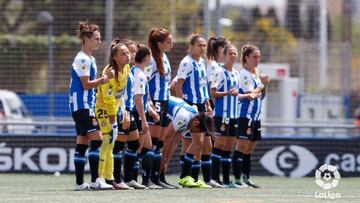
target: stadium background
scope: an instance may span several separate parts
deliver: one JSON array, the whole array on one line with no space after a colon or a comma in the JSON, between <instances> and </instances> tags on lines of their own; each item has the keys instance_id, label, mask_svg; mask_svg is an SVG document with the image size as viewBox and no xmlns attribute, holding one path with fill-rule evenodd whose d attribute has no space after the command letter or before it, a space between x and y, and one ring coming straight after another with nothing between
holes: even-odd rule
<instances>
[{"instance_id":1,"label":"stadium background","mask_svg":"<svg viewBox=\"0 0 360 203\"><path fill-rule=\"evenodd\" d=\"M287 63L290 68L290 76L300 78L299 97L303 94L334 95L342 97L344 106L343 119L354 119L354 110L359 106L360 70L360 3L355 0L327 0L327 38L327 78L325 86L320 87L319 74L319 67L322 59L319 50L319 30L320 0L283 0L281 5L265 3L239 5L227 2L218 7L214 7L215 1L187 0L159 0L145 1L141 0L103 1L82 0L78 1L62 0L1 0L0 5L0 82L0 88L10 90L19 94L33 116L55 116L55 120L61 117L70 119L67 94L70 76L71 64L81 45L75 35L76 23L81 20L87 20L100 25L103 41L99 50L94 53L100 73L106 62L108 47L106 24L107 17L110 12L106 6L108 2L113 2L113 37L130 38L138 42L145 43L149 29L154 26L161 26L170 30L174 36L175 42L174 48L168 55L173 69L171 73L175 74L180 60L186 55L188 36L192 33L204 33L208 36L224 35L239 47L248 41L260 46L263 63ZM11 153L5 155L15 159L15 148L22 149L24 154L28 148L41 146L68 147L67 141L63 143L50 137L39 139L39 137L30 138L25 144L11 137L12 135L0 136L0 142L7 143L7 147L12 147ZM356 166L360 164L356 149L359 141L353 138L352 131L349 139L336 148L341 160L342 155L349 153L355 156L355 170L349 175L360 175ZM38 16L41 11L48 11L53 17L53 23L42 23ZM209 32L205 33L204 6L206 2L210 2L209 17ZM49 60L48 50L49 46L48 39L50 25L52 29L53 60ZM15 166L11 166L12 171L22 172L27 171L26 164L20 162L21 170L16 170ZM306 146L313 140L308 138L293 143ZM333 146L340 141L330 140L326 153L330 153ZM263 154L270 148L258 149L259 157L255 159L257 163ZM279 141L278 146L290 146L291 141ZM269 89L268 96L277 83L272 83ZM53 107L49 104L49 98L54 100ZM41 151L35 151L36 156L41 155ZM53 71L49 68L53 63ZM34 156L35 162L40 161ZM321 141L318 145L325 145Z\"/></svg>"}]
</instances>

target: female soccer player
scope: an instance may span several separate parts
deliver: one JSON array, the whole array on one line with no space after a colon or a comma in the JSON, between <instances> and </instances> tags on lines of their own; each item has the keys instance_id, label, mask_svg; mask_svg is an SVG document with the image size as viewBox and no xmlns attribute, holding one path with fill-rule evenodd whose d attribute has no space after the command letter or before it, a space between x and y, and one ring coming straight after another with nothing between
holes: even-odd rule
<instances>
[{"instance_id":1,"label":"female soccer player","mask_svg":"<svg viewBox=\"0 0 360 203\"><path fill-rule=\"evenodd\" d=\"M161 150L166 133L166 128L169 123L169 119L167 118L168 106L168 99L170 92L169 90L171 77L171 70L170 63L167 56L166 56L165 52L170 50L173 47L172 36L169 31L163 28L155 28L150 31L148 38L148 44L152 54L149 71L148 69L147 74L149 81L149 86L150 96L157 113L159 114L160 118L158 122L154 122L153 118L149 118L150 130L152 144L155 148L153 159L153 167L151 175L151 179L154 184L161 186L159 179L159 175L161 159ZM148 176L151 174L145 174Z\"/></svg>"},{"instance_id":2,"label":"female soccer player","mask_svg":"<svg viewBox=\"0 0 360 203\"><path fill-rule=\"evenodd\" d=\"M113 189L111 185L105 183L105 181L98 176L99 155L99 151L102 141L102 135L100 131L99 125L94 113L95 97L95 88L101 84L105 83L110 79L114 77L114 70L110 67L100 78L96 79L96 74L97 70L95 58L92 56L92 52L97 49L101 41L100 31L98 25L85 22L78 22L77 36L82 40L82 48L75 58L72 67L71 78L69 92L69 103L70 111L76 126L77 136L76 147L74 157L74 161L76 177L76 181L75 190L102 189ZM91 180L90 184L85 183L83 179L86 160L85 154L90 142L90 149L88 153L91 176Z\"/></svg>"},{"instance_id":3,"label":"female soccer player","mask_svg":"<svg viewBox=\"0 0 360 203\"><path fill-rule=\"evenodd\" d=\"M210 86L211 88L211 83L217 70L221 69L221 67L223 64L225 60L225 56L223 51L225 46L230 43L226 38L222 37L214 38L216 37L210 37L207 42L207 66L206 70L207 74L207 79Z\"/></svg>"},{"instance_id":4,"label":"female soccer player","mask_svg":"<svg viewBox=\"0 0 360 203\"><path fill-rule=\"evenodd\" d=\"M127 79L130 71L129 61L130 63L130 53L127 47L122 43L120 43L120 39L116 38L112 41L110 49L109 64L104 69L104 73L111 67L115 70L115 78L109 80L106 84L100 85L97 92L96 115L100 123L100 128L103 135L104 139L100 149L100 153L99 176L105 178L107 183L112 185L116 189L130 189L126 184L122 182L120 178L121 168L121 154L124 148L125 141L121 140L118 136L118 122L117 115L120 104L124 105L123 97L127 83ZM129 128L130 120L129 115L125 114L121 122L125 129Z\"/></svg>"},{"instance_id":5,"label":"female soccer player","mask_svg":"<svg viewBox=\"0 0 360 203\"><path fill-rule=\"evenodd\" d=\"M176 97L170 96L169 101L169 115L172 121L169 126L168 135L172 137L176 136L176 134L181 133L184 135L190 133L192 137L200 137L206 133L211 136L213 133L213 122L212 117L209 116L208 113L203 112L199 112L195 107L190 105L181 99ZM179 180L179 184L185 187L200 187L204 188L204 186L199 184L199 181L195 182L195 180L190 176L190 172L195 156L199 152L199 148L202 144L202 140L198 139L193 139L189 147L187 148L186 153L184 160L184 164L182 168L181 179ZM177 142L173 142L170 147L166 161L165 168L170 158L174 153L177 146Z\"/></svg>"},{"instance_id":6,"label":"female soccer player","mask_svg":"<svg viewBox=\"0 0 360 203\"><path fill-rule=\"evenodd\" d=\"M252 99L245 98L240 101L239 110L239 118L238 123L239 129L238 134L238 138L236 142L236 150L233 157L233 167L234 175L236 180L235 183L246 185L255 188L259 188L259 186L255 184L250 180L251 160L251 155L255 148L257 141L261 140L261 134L260 127L261 129L260 117L262 101L265 95L265 86L269 83L270 79L268 75L260 75L257 67L260 61L260 50L255 45L247 44L241 48L241 60L244 68L240 72L240 93L250 93L259 95Z\"/></svg>"},{"instance_id":7,"label":"female soccer player","mask_svg":"<svg viewBox=\"0 0 360 203\"><path fill-rule=\"evenodd\" d=\"M134 78L133 91L135 106L132 110L133 115L139 132L140 132L140 151L139 158L141 159L142 169L143 171L142 176L143 180L142 184L151 189L162 189L162 187L154 184L149 180L149 176L152 169L153 158L152 143L147 120L146 115L147 112L154 121L158 121L160 117L156 112L154 108L150 105L151 101L148 103L149 88L147 78L144 72L145 67L149 65L150 61L151 53L150 49L144 45L139 44L137 48L138 49L135 58L135 66L133 66L131 71ZM133 174L133 180L136 180L137 176Z\"/></svg>"},{"instance_id":8,"label":"female soccer player","mask_svg":"<svg viewBox=\"0 0 360 203\"><path fill-rule=\"evenodd\" d=\"M230 44L225 46L224 50L225 60L224 66L215 74L211 86L211 94L214 99L215 97L215 107L214 120L216 132L219 135L215 141L212 156L212 179L220 183L219 173L220 175L220 168L222 165L223 181L225 187L237 187L237 185L230 183L230 177L231 153L234 145L237 132L238 104L238 99L239 77L238 73L233 66L238 58L237 48L233 45Z\"/></svg>"},{"instance_id":9,"label":"female soccer player","mask_svg":"<svg viewBox=\"0 0 360 203\"><path fill-rule=\"evenodd\" d=\"M189 53L181 62L177 74L177 80L176 84L177 95L189 104L196 106L199 112L207 112L212 113L212 109L210 105L209 98L208 85L206 71L206 63L202 57L206 52L206 40L198 34L195 34L190 37ZM191 143L195 142L200 144L193 163L191 176L198 185L202 188L220 187L220 185L214 181L211 181L211 162L210 157L212 146L211 137L208 135L200 135L200 137L191 137L189 132L186 137L184 136L182 147L182 156ZM204 181L198 180L198 176L200 171L200 166L201 166L204 178ZM181 156L184 162L184 157L182 157Z\"/></svg>"},{"instance_id":10,"label":"female soccer player","mask_svg":"<svg viewBox=\"0 0 360 203\"><path fill-rule=\"evenodd\" d=\"M130 53L131 58L130 63L131 68L134 64L135 66L135 57L137 50L137 46L136 42L132 41L134 40L126 39L122 39L121 42L126 45L130 52Z\"/></svg>"}]
</instances>

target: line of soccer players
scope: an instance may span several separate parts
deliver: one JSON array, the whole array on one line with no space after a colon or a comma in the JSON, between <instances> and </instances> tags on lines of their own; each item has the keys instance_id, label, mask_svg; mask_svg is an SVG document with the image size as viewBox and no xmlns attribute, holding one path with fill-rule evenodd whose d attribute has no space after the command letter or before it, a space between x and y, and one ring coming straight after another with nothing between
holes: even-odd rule
<instances>
[{"instance_id":1,"label":"line of soccer players","mask_svg":"<svg viewBox=\"0 0 360 203\"><path fill-rule=\"evenodd\" d=\"M250 180L251 156L257 141L261 139L260 123L261 103L265 95L265 88L270 80L268 76L261 73L257 67L260 60L260 51L256 46L249 44L242 46L241 53L242 70L237 71L234 66L238 59L238 49L223 37L211 38L207 41L200 35L195 34L190 37L188 55L184 57L179 66L176 77L171 81L171 67L166 52L171 50L173 43L171 33L163 28L153 28L148 35L148 46L125 39L114 38L111 44L108 64L103 70L100 78L96 79L96 62L92 54L100 42L100 33L97 25L79 22L78 35L82 42L82 49L74 60L70 85L69 104L78 134L74 160L76 175L75 190L100 189L172 189L179 188L165 180L165 176L169 162L181 140L182 144L180 165L181 169L179 184L185 187L208 188L230 188L259 187ZM83 181L86 159L85 153L90 143L88 155L92 181L88 184ZM138 174L141 167L142 184L138 182ZM234 180L230 181L230 171L232 165ZM198 178L201 168L204 180ZM219 178L222 171L222 180Z\"/></svg>"}]
</instances>

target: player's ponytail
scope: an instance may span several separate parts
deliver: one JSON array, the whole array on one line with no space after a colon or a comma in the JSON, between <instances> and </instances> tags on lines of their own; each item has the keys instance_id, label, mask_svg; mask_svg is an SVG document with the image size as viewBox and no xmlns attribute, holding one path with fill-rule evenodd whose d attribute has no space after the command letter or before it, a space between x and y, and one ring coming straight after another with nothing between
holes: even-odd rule
<instances>
[{"instance_id":1,"label":"player's ponytail","mask_svg":"<svg viewBox=\"0 0 360 203\"><path fill-rule=\"evenodd\" d=\"M207 58L210 63L212 60L216 60L216 58L218 54L218 48L220 47L224 47L228 44L230 43L226 38L222 37L214 38L216 37L210 37L207 42Z\"/></svg>"},{"instance_id":2,"label":"player's ponytail","mask_svg":"<svg viewBox=\"0 0 360 203\"><path fill-rule=\"evenodd\" d=\"M148 44L156 63L158 72L161 74L159 75L165 76L166 72L165 68L163 64L163 56L159 48L157 43L159 42L162 43L167 39L170 34L170 32L163 28L153 28L150 32L148 38Z\"/></svg>"}]
</instances>

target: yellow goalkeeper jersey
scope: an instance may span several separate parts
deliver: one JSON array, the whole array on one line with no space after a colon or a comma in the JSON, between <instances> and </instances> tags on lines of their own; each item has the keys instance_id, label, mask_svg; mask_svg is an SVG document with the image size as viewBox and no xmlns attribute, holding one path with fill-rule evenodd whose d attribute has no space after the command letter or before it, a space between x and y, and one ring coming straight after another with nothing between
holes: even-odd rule
<instances>
[{"instance_id":1,"label":"yellow goalkeeper jersey","mask_svg":"<svg viewBox=\"0 0 360 203\"><path fill-rule=\"evenodd\" d=\"M107 115L116 115L119 107L121 104L120 103L120 99L124 94L126 88L128 75L130 71L130 65L128 64L124 66L123 72L118 72L117 81L115 77L111 79L105 84L100 85L97 90L96 97L96 109L103 109L106 111ZM105 72L109 67L109 64L103 69L103 75Z\"/></svg>"}]
</instances>

